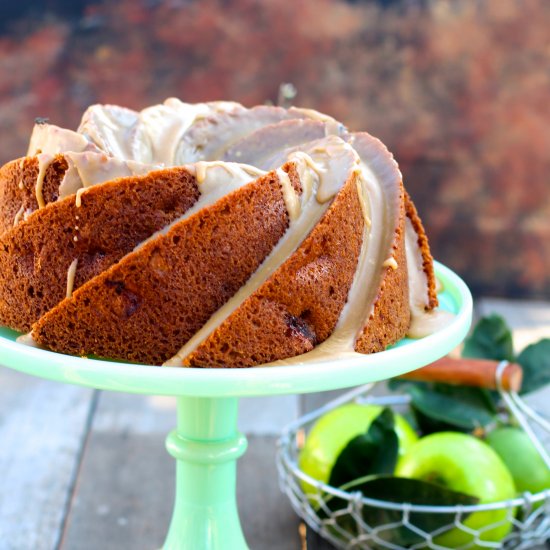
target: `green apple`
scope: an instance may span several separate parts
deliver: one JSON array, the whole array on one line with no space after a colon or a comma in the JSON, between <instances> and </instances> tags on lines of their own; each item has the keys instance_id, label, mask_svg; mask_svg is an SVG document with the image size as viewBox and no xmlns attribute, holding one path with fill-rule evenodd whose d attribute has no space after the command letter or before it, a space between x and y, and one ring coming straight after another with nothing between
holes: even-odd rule
<instances>
[{"instance_id":1,"label":"green apple","mask_svg":"<svg viewBox=\"0 0 550 550\"><path fill-rule=\"evenodd\" d=\"M486 442L496 451L508 468L513 478L517 490L520 494L527 491L534 494L550 488L550 470L531 441L526 432L518 428L509 426L495 429L487 435Z\"/></svg>"},{"instance_id":2,"label":"green apple","mask_svg":"<svg viewBox=\"0 0 550 550\"><path fill-rule=\"evenodd\" d=\"M515 497L516 492L512 476L499 456L484 442L470 435L456 432L438 432L420 439L398 462L395 473L396 476L426 480L446 487L450 489L477 497L481 504L507 500ZM467 517L464 522L465 526L476 531L483 527L494 524L499 524L481 533L480 539L484 541L499 542L507 535L511 528L507 509L483 512L476 512ZM444 547L455 548L465 546L475 540L473 535L457 528L452 528L433 539L435 543ZM480 548L474 544L470 548Z\"/></svg>"},{"instance_id":3,"label":"green apple","mask_svg":"<svg viewBox=\"0 0 550 550\"><path fill-rule=\"evenodd\" d=\"M371 423L382 412L383 407L371 404L365 405L351 403L337 408L327 413L318 419L307 436L304 446L299 454L299 466L301 470L313 478L325 483L329 480L332 468L339 455L351 439L367 431ZM399 444L399 457L407 452L418 439L417 434L409 424L401 415L395 414L395 429ZM305 492L310 492L312 488L306 483L302 483Z\"/></svg>"}]
</instances>

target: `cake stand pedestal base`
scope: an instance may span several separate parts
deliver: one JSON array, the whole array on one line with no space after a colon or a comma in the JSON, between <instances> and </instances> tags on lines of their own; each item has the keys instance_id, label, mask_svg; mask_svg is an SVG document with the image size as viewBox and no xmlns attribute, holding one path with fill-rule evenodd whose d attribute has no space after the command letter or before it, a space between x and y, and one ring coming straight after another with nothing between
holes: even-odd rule
<instances>
[{"instance_id":1,"label":"cake stand pedestal base","mask_svg":"<svg viewBox=\"0 0 550 550\"><path fill-rule=\"evenodd\" d=\"M178 400L178 428L169 434L166 441L167 450L177 460L175 505L173 515L163 550L177 550L207 548L213 550L227 549L238 550L247 548L239 520L236 499L236 461L245 452L247 445L246 437L237 431L238 401L236 397L219 398L180 396Z\"/></svg>"}]
</instances>

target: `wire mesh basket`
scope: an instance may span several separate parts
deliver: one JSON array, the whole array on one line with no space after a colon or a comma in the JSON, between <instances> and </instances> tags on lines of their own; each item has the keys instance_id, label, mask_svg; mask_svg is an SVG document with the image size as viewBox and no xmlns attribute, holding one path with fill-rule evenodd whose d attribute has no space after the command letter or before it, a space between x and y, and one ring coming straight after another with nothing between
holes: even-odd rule
<instances>
[{"instance_id":1,"label":"wire mesh basket","mask_svg":"<svg viewBox=\"0 0 550 550\"><path fill-rule=\"evenodd\" d=\"M314 479L301 471L298 465L299 452L305 440L305 435L316 420L329 411L349 402L367 403L388 406L397 411L406 409L410 401L409 396L396 394L380 397L368 395L375 384L368 384L347 393L292 423L283 432L278 443L277 463L281 488L287 495L294 509L310 527L338 548L359 549L409 549L418 550L423 549L444 550L451 548L469 549L482 548L521 550L544 544L550 537L550 489L536 494L525 493L512 500L483 504L455 506L433 506L393 502L367 498L362 493L343 491ZM492 373L493 387L499 391L507 409L529 436L549 468L550 423L525 403L508 383L510 378L506 362L495 364ZM488 532L500 528L509 533L499 542L491 541ZM464 521L476 513L478 528L474 529ZM434 378L430 373L422 379Z\"/></svg>"}]
</instances>

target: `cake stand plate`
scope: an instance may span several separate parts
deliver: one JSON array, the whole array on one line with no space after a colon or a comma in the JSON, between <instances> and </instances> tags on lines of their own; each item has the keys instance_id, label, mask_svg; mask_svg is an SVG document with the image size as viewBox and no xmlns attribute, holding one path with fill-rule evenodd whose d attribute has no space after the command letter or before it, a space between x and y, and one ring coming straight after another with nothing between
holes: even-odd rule
<instances>
[{"instance_id":1,"label":"cake stand plate","mask_svg":"<svg viewBox=\"0 0 550 550\"><path fill-rule=\"evenodd\" d=\"M443 265L435 263L436 274L443 287L439 295L440 308L456 314L451 323L434 334L418 340L405 339L385 351L370 355L353 354L345 359L336 357L326 361L308 362L306 358L290 365L241 369L209 369L163 368L68 356L19 344L15 340L19 334L0 327L0 362L7 367L29 374L53 380L106 390L144 394L177 396L178 427L167 436L166 449L177 461L175 507L163 550L204 549L238 549L247 548L240 524L236 503L236 460L246 451L246 438L237 431L238 397L315 392L348 387L387 379L424 366L445 355L463 340L470 326L472 313L472 300L469 290L459 277Z\"/></svg>"}]
</instances>

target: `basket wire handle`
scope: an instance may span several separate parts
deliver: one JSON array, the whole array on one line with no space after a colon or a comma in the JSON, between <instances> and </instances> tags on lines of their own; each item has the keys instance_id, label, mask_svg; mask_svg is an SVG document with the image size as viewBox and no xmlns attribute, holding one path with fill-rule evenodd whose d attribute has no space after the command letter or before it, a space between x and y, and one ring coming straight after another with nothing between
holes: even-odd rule
<instances>
[{"instance_id":1,"label":"basket wire handle","mask_svg":"<svg viewBox=\"0 0 550 550\"><path fill-rule=\"evenodd\" d=\"M528 436L548 468L550 468L550 457L545 448L529 424L528 417L547 431L550 432L550 423L538 414L521 399L516 391L506 390L502 384L504 372L509 365L508 361L502 361L497 365L496 376L496 380L497 388L508 409L512 414Z\"/></svg>"}]
</instances>

